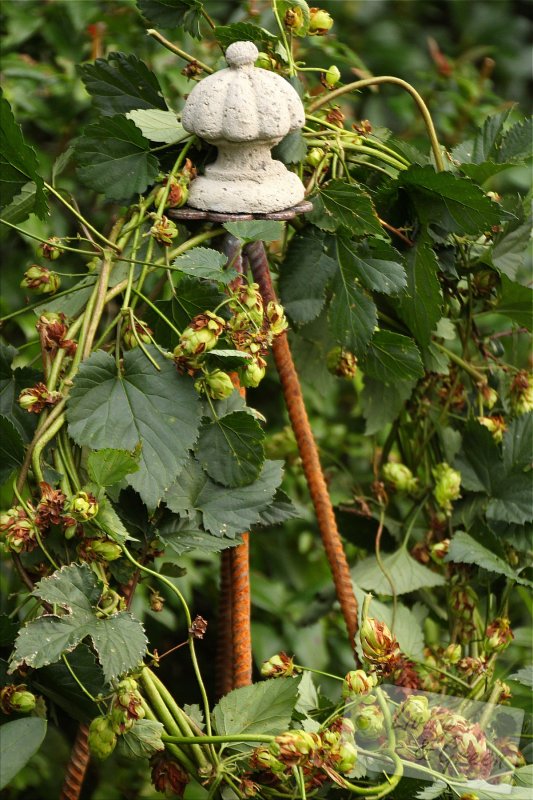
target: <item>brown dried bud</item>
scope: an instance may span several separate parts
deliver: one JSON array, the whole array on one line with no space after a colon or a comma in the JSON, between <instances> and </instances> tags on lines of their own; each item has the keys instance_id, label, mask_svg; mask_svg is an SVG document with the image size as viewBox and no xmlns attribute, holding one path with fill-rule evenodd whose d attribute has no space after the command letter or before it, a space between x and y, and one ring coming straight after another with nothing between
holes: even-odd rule
<instances>
[{"instance_id":1,"label":"brown dried bud","mask_svg":"<svg viewBox=\"0 0 533 800\"><path fill-rule=\"evenodd\" d=\"M189 633L193 638L198 639L203 639L207 629L208 623L201 615L197 615L193 621L189 629Z\"/></svg>"},{"instance_id":2,"label":"brown dried bud","mask_svg":"<svg viewBox=\"0 0 533 800\"><path fill-rule=\"evenodd\" d=\"M41 491L41 498L37 506L35 521L38 527L42 530L46 530L51 524L58 525L61 523L61 518L66 497L60 489L54 490L46 481L39 484Z\"/></svg>"},{"instance_id":3,"label":"brown dried bud","mask_svg":"<svg viewBox=\"0 0 533 800\"><path fill-rule=\"evenodd\" d=\"M18 397L18 402L21 407L30 413L41 413L45 407L52 407L58 403L61 398L61 393L56 391L49 391L45 383L39 382L35 386L23 390Z\"/></svg>"},{"instance_id":4,"label":"brown dried bud","mask_svg":"<svg viewBox=\"0 0 533 800\"><path fill-rule=\"evenodd\" d=\"M501 617L493 620L487 627L485 633L486 640L485 645L486 649L490 651L499 652L507 648L513 639L514 635L511 629L509 619L505 617Z\"/></svg>"}]
</instances>

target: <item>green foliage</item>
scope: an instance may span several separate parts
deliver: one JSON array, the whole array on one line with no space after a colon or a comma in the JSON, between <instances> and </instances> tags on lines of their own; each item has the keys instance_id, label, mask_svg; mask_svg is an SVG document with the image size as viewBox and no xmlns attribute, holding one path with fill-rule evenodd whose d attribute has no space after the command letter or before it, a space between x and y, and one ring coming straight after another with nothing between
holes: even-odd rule
<instances>
[{"instance_id":1,"label":"green foliage","mask_svg":"<svg viewBox=\"0 0 533 800\"><path fill-rule=\"evenodd\" d=\"M218 733L230 735L243 733L249 735L258 734L263 735L273 734L287 728L297 699L299 679L291 678L277 678L257 684L236 689L221 699L213 711L213 720Z\"/></svg>"},{"instance_id":2,"label":"green foliage","mask_svg":"<svg viewBox=\"0 0 533 800\"><path fill-rule=\"evenodd\" d=\"M264 434L258 422L249 414L243 411L237 411L204 423L200 429L199 439L196 448L196 454L202 466L210 477L217 482L229 487L245 486L257 480L264 462L263 442Z\"/></svg>"},{"instance_id":3,"label":"green foliage","mask_svg":"<svg viewBox=\"0 0 533 800\"><path fill-rule=\"evenodd\" d=\"M196 247L189 251L177 257L174 262L174 267L183 273L192 277L216 281L222 283L228 283L235 278L237 273L232 269L224 269L226 263L226 259L224 255L210 248Z\"/></svg>"},{"instance_id":4,"label":"green foliage","mask_svg":"<svg viewBox=\"0 0 533 800\"><path fill-rule=\"evenodd\" d=\"M171 363L153 353L159 367L159 372L147 361L139 349L125 354L123 374L118 374L113 358L102 351L97 352L82 365L71 393L68 409L69 431L76 443L96 449L107 447L133 449L140 444L139 469L128 476L128 483L138 491L145 502L152 507L158 504L165 489L174 478L186 459L188 450L196 440L200 421L199 409L191 382L177 373Z\"/></svg>"},{"instance_id":5,"label":"green foliage","mask_svg":"<svg viewBox=\"0 0 533 800\"><path fill-rule=\"evenodd\" d=\"M14 720L0 726L0 789L4 789L37 751L41 745L46 734L47 722L43 719L34 717L30 718Z\"/></svg>"},{"instance_id":6,"label":"green foliage","mask_svg":"<svg viewBox=\"0 0 533 800\"><path fill-rule=\"evenodd\" d=\"M93 608L100 598L101 588L96 578L87 565L75 564L61 568L50 577L39 581L34 590L34 595L47 603L57 605L67 613L62 615L46 614L32 621L19 631L10 667L12 671L24 663L28 666L39 668L58 661L63 654L72 650L86 637L90 637L99 659L105 679L109 681L136 667L144 656L147 642L142 625L127 612L122 611L102 619L97 617Z\"/></svg>"},{"instance_id":7,"label":"green foliage","mask_svg":"<svg viewBox=\"0 0 533 800\"><path fill-rule=\"evenodd\" d=\"M157 175L158 169L157 159L149 152L149 141L143 137L134 123L120 115L103 118L98 122L88 126L83 135L75 142L75 152L78 165L78 175L80 180L91 188L104 194L109 199L120 200L144 191Z\"/></svg>"},{"instance_id":8,"label":"green foliage","mask_svg":"<svg viewBox=\"0 0 533 800\"><path fill-rule=\"evenodd\" d=\"M34 151L25 141L20 127L15 121L10 105L4 97L0 95L0 142L1 202L1 207L5 208L24 191L28 192L28 181L33 184L31 191L33 198L32 208L39 218L43 219L47 212L47 205L43 179L39 174L37 157Z\"/></svg>"},{"instance_id":9,"label":"green foliage","mask_svg":"<svg viewBox=\"0 0 533 800\"><path fill-rule=\"evenodd\" d=\"M159 109L166 111L167 107L158 82L153 72L133 54L128 55L120 52L113 52L106 58L99 58L92 64L84 64L80 69L82 80L95 105L102 114L107 115L123 114L134 109Z\"/></svg>"}]
</instances>

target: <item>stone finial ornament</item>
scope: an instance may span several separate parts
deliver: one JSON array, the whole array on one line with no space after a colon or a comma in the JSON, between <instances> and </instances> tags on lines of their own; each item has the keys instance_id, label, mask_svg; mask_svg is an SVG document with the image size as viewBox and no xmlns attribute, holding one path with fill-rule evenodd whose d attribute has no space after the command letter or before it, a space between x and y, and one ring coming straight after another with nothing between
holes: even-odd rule
<instances>
[{"instance_id":1,"label":"stone finial ornament","mask_svg":"<svg viewBox=\"0 0 533 800\"><path fill-rule=\"evenodd\" d=\"M212 74L197 84L189 95L182 113L182 123L185 129L217 147L218 155L216 161L205 168L205 175L197 177L191 184L188 204L194 208L229 213L268 213L288 208L304 200L304 187L302 182L279 161L272 159L270 151L287 133L301 128L305 120L304 108L298 95L292 86L278 74L253 66L259 52L252 42L235 42L226 50L226 59L229 67Z\"/></svg>"}]
</instances>

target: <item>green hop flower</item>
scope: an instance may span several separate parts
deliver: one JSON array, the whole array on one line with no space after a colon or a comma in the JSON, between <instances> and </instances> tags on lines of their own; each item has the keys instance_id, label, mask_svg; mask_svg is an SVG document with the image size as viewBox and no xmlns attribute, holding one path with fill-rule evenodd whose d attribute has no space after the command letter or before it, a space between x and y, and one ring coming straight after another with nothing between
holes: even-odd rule
<instances>
[{"instance_id":1,"label":"green hop flower","mask_svg":"<svg viewBox=\"0 0 533 800\"><path fill-rule=\"evenodd\" d=\"M382 472L384 477L393 487L397 491L405 492L411 494L415 494L418 489L418 480L413 475L412 471L405 465L400 463L389 462L384 465Z\"/></svg>"},{"instance_id":2,"label":"green hop flower","mask_svg":"<svg viewBox=\"0 0 533 800\"><path fill-rule=\"evenodd\" d=\"M260 384L265 375L266 369L266 364L263 359L259 357L249 363L239 371L240 382L243 387L254 388Z\"/></svg>"},{"instance_id":3,"label":"green hop flower","mask_svg":"<svg viewBox=\"0 0 533 800\"><path fill-rule=\"evenodd\" d=\"M332 28L334 21L330 14L323 9L315 8L310 8L310 22L308 32L311 35L325 35Z\"/></svg>"},{"instance_id":4,"label":"green hop flower","mask_svg":"<svg viewBox=\"0 0 533 800\"><path fill-rule=\"evenodd\" d=\"M113 728L113 722L110 717L104 716L100 716L93 719L89 727L88 744L92 755L99 759L103 760L109 757L115 748L117 743L117 737Z\"/></svg>"},{"instance_id":5,"label":"green hop flower","mask_svg":"<svg viewBox=\"0 0 533 800\"><path fill-rule=\"evenodd\" d=\"M37 265L32 265L25 273L20 285L23 288L27 288L32 290L39 294L53 294L59 290L61 282L58 274L49 270L45 267Z\"/></svg>"},{"instance_id":6,"label":"green hop flower","mask_svg":"<svg viewBox=\"0 0 533 800\"><path fill-rule=\"evenodd\" d=\"M337 84L340 79L341 75L340 71L336 65L331 65L325 74L325 81L328 87L333 88Z\"/></svg>"},{"instance_id":7,"label":"green hop flower","mask_svg":"<svg viewBox=\"0 0 533 800\"><path fill-rule=\"evenodd\" d=\"M433 493L438 504L445 512L449 516L452 510L452 502L460 497L461 476L460 472L450 467L445 461L433 468L432 473L436 483Z\"/></svg>"},{"instance_id":8,"label":"green hop flower","mask_svg":"<svg viewBox=\"0 0 533 800\"><path fill-rule=\"evenodd\" d=\"M226 373L220 370L216 370L208 374L203 377L198 379L194 384L197 391L204 392L214 399L219 400L225 399L233 392L235 388L230 376Z\"/></svg>"},{"instance_id":9,"label":"green hop flower","mask_svg":"<svg viewBox=\"0 0 533 800\"><path fill-rule=\"evenodd\" d=\"M91 520L98 512L99 507L95 497L91 494L83 491L78 491L75 495L71 497L68 503L67 511L76 520L83 522Z\"/></svg>"},{"instance_id":10,"label":"green hop flower","mask_svg":"<svg viewBox=\"0 0 533 800\"><path fill-rule=\"evenodd\" d=\"M350 671L344 678L342 689L342 696L346 699L353 699L354 695L359 696L368 695L377 683L376 677L365 672L364 670L359 669Z\"/></svg>"}]
</instances>

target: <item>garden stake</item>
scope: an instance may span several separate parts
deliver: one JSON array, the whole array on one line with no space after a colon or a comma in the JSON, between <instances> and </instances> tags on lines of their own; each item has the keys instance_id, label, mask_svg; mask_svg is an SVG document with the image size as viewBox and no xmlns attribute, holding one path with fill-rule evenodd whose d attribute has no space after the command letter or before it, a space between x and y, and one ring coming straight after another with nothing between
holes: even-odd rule
<instances>
[{"instance_id":1,"label":"garden stake","mask_svg":"<svg viewBox=\"0 0 533 800\"><path fill-rule=\"evenodd\" d=\"M233 689L252 684L251 606L250 597L249 562L249 533L242 533L242 544L222 552L221 563L219 614L219 629L217 647L217 667L220 671L220 677L217 676L217 688L220 697ZM240 274L243 266L240 241L228 233L223 242L223 249L228 259L228 266L232 265ZM235 384L244 399L246 390L239 385L236 373L234 377Z\"/></svg>"},{"instance_id":2,"label":"garden stake","mask_svg":"<svg viewBox=\"0 0 533 800\"><path fill-rule=\"evenodd\" d=\"M60 800L77 800L80 796L85 775L90 759L90 755L88 745L89 726L83 723L79 725L74 743L65 772L65 776L60 796Z\"/></svg>"},{"instance_id":3,"label":"garden stake","mask_svg":"<svg viewBox=\"0 0 533 800\"><path fill-rule=\"evenodd\" d=\"M272 349L291 423L302 460L304 471L315 510L322 539L330 565L337 594L348 633L350 643L353 647L358 625L357 620L358 607L349 568L319 458L318 452L305 407L301 388L290 350L286 331L274 339ZM271 301L277 302L270 274L265 248L263 242L254 242L246 246L244 253L248 256L254 279L258 283L265 306Z\"/></svg>"}]
</instances>

